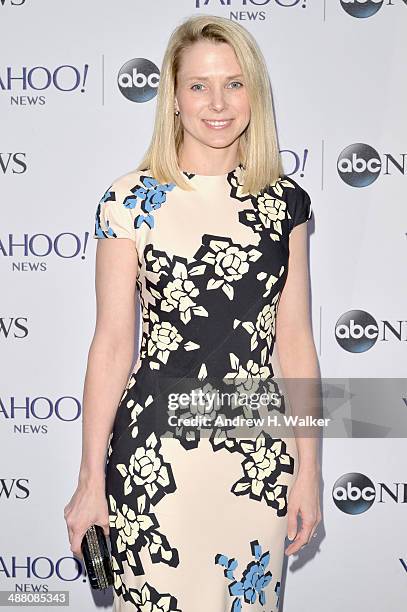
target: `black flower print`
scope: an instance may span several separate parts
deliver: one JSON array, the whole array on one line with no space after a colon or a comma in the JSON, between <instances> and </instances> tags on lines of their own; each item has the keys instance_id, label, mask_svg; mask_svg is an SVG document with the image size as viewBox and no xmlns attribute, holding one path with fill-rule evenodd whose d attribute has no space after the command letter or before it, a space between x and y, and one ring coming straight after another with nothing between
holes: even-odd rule
<instances>
[{"instance_id":1,"label":"black flower print","mask_svg":"<svg viewBox=\"0 0 407 612\"><path fill-rule=\"evenodd\" d=\"M177 605L177 599L172 595L168 593L160 593L146 581L140 589L131 587L127 588L123 578L124 574L120 571L120 567L114 555L112 555L112 565L114 580L113 586L116 596L121 598L126 602L131 602L135 607L135 612L183 612Z\"/></svg>"},{"instance_id":2,"label":"black flower print","mask_svg":"<svg viewBox=\"0 0 407 612\"><path fill-rule=\"evenodd\" d=\"M292 180L285 176L283 176L272 184L266 189L251 197L252 208L239 212L239 221L243 224L252 227L253 231L262 234L267 231L267 238L278 242L282 240L284 236L284 227L288 221L292 225L292 215L293 209L290 200L289 190L301 192L300 186ZM308 201L304 201L304 207L301 211L301 213L297 212L298 218L295 222L300 222L304 220L304 214L307 220L311 215L311 208L309 198Z\"/></svg>"},{"instance_id":3,"label":"black flower print","mask_svg":"<svg viewBox=\"0 0 407 612\"><path fill-rule=\"evenodd\" d=\"M261 252L252 246L246 247L233 243L232 239L224 238L215 238L209 235L205 234L202 239L203 244L194 257L211 266L208 281L206 287L209 290L221 288L230 300L234 300L234 284L237 282L248 272L251 262L255 262L262 256Z\"/></svg>"},{"instance_id":4,"label":"black flower print","mask_svg":"<svg viewBox=\"0 0 407 612\"><path fill-rule=\"evenodd\" d=\"M122 596L125 600L130 598L127 594L128 590L127 590L125 582L123 580L123 572L117 557L113 550L111 553L112 564L113 580L113 586L116 596ZM111 532L110 537L113 537L113 532Z\"/></svg>"},{"instance_id":5,"label":"black flower print","mask_svg":"<svg viewBox=\"0 0 407 612\"><path fill-rule=\"evenodd\" d=\"M248 495L252 499L258 501L264 500L267 504L275 509L278 516L284 516L287 512L287 485L278 484L278 479L282 472L293 473L294 467L294 459L286 450L286 443L282 440L273 438L262 430L254 440L237 440L229 438L223 439L219 438L213 441L214 451L222 447L232 452L238 452L244 455L245 459L242 463L244 476L232 485L231 491L236 495Z\"/></svg>"},{"instance_id":6,"label":"black flower print","mask_svg":"<svg viewBox=\"0 0 407 612\"><path fill-rule=\"evenodd\" d=\"M146 537L157 525L153 515L146 513L145 496L138 496L135 506L135 510L126 504L122 504L121 508L117 508L115 498L110 494L110 506L112 513L109 517L109 525L117 530L118 534L117 541L117 549L119 553L130 549L141 536Z\"/></svg>"},{"instance_id":7,"label":"black flower print","mask_svg":"<svg viewBox=\"0 0 407 612\"><path fill-rule=\"evenodd\" d=\"M159 451L161 445L154 430L146 440L144 445L139 445L131 455L128 464L117 464L116 467L124 479L123 488L124 495L129 495L133 490L133 486L141 486L145 490L146 494L155 505L163 496L167 492L174 490L174 484L169 464L166 464L163 457Z\"/></svg>"},{"instance_id":8,"label":"black flower print","mask_svg":"<svg viewBox=\"0 0 407 612\"><path fill-rule=\"evenodd\" d=\"M175 567L179 564L179 557L178 550L170 545L166 537L158 531L159 524L154 513L148 511L148 501L146 495L141 495L133 501L134 508L123 503L119 508L114 496L109 494L109 524L112 535L115 534L115 550L113 554L117 555L116 561L118 565L125 560L136 576L144 573L139 553L143 547L147 547L152 563L163 563Z\"/></svg>"},{"instance_id":9,"label":"black flower print","mask_svg":"<svg viewBox=\"0 0 407 612\"><path fill-rule=\"evenodd\" d=\"M241 379L244 385L246 380L259 379L264 379L271 376L271 371L268 365L260 364L251 359L242 364L239 359L234 353L229 353L230 365L230 369L226 373L224 377L226 382L230 380L236 385L237 389L239 389L239 384L237 384Z\"/></svg>"},{"instance_id":10,"label":"black flower print","mask_svg":"<svg viewBox=\"0 0 407 612\"><path fill-rule=\"evenodd\" d=\"M169 355L172 351L176 351L184 339L178 331L176 327L167 321L160 321L153 311L150 311L153 323L150 337L148 341L148 355L153 356L157 351L157 356L160 361L165 364L167 362Z\"/></svg>"},{"instance_id":11,"label":"black flower print","mask_svg":"<svg viewBox=\"0 0 407 612\"><path fill-rule=\"evenodd\" d=\"M235 170L228 174L227 180L231 188L230 191L230 196L233 200L244 201L252 199L252 195L248 193L243 191L243 166L244 165L240 164Z\"/></svg>"},{"instance_id":12,"label":"black flower print","mask_svg":"<svg viewBox=\"0 0 407 612\"><path fill-rule=\"evenodd\" d=\"M294 190L300 186L296 185L293 180L284 175L283 177L278 179L273 183L269 186L267 191L271 191L279 198L283 197L286 190Z\"/></svg>"},{"instance_id":13,"label":"black flower print","mask_svg":"<svg viewBox=\"0 0 407 612\"><path fill-rule=\"evenodd\" d=\"M194 283L189 273L191 267L185 259L176 256L171 260L167 255L154 250L150 244L146 251L146 270L156 272L160 281L156 284L149 280L148 285L151 293L159 302L159 306L162 311L167 312L178 311L180 320L185 324L189 323L193 316L201 316L208 317L208 311L202 306L197 303L198 297L200 292Z\"/></svg>"},{"instance_id":14,"label":"black flower print","mask_svg":"<svg viewBox=\"0 0 407 612\"><path fill-rule=\"evenodd\" d=\"M171 322L159 319L158 315L153 309L149 309L150 328L150 335L146 342L147 347L146 352L149 358L150 368L155 369L160 369L160 364L166 364L170 355L181 347L186 351L191 351L199 349L199 344L190 341L183 336L177 328ZM158 357L156 361L150 358L154 356ZM145 357L145 351L141 354Z\"/></svg>"},{"instance_id":15,"label":"black flower print","mask_svg":"<svg viewBox=\"0 0 407 612\"><path fill-rule=\"evenodd\" d=\"M253 352L256 349L260 341L265 341L270 350L275 334L276 311L280 296L280 294L276 294L270 303L266 303L262 308L257 317L255 322L247 321L241 322L235 319L235 328L240 323L250 336L250 347Z\"/></svg>"},{"instance_id":16,"label":"black flower print","mask_svg":"<svg viewBox=\"0 0 407 612\"><path fill-rule=\"evenodd\" d=\"M131 589L131 596L133 601L136 605L136 612L182 612L177 605L177 599L169 593L160 593L147 582L145 582L140 591Z\"/></svg>"},{"instance_id":17,"label":"black flower print","mask_svg":"<svg viewBox=\"0 0 407 612\"><path fill-rule=\"evenodd\" d=\"M153 403L153 395L149 394L141 401L137 401L138 397L136 384L137 382L137 378L133 371L129 378L119 403L126 411L126 419L131 421L128 423L127 430L133 438L138 438L139 430L138 424L141 413ZM134 389L135 393L132 392Z\"/></svg>"},{"instance_id":18,"label":"black flower print","mask_svg":"<svg viewBox=\"0 0 407 612\"><path fill-rule=\"evenodd\" d=\"M287 205L285 201L277 198L267 193L258 197L255 201L255 210L245 210L240 213L240 220L243 224L251 226L255 232L261 232L264 230L270 230L269 237L273 240L280 240L282 235L282 223L287 217Z\"/></svg>"},{"instance_id":19,"label":"black flower print","mask_svg":"<svg viewBox=\"0 0 407 612\"><path fill-rule=\"evenodd\" d=\"M273 286L282 278L285 271L285 267L281 266L278 276L276 276L273 274L268 274L265 272L260 272L256 275L258 280L262 280L266 278L265 286L266 290L262 295L264 297L268 297L271 293Z\"/></svg>"},{"instance_id":20,"label":"black flower print","mask_svg":"<svg viewBox=\"0 0 407 612\"><path fill-rule=\"evenodd\" d=\"M149 406L153 401L153 396L150 394L145 401L144 405L135 402L135 400L131 399L128 401L127 406L130 412L130 416L131 420L129 427L131 430L131 434L132 438L137 438L139 433L138 422L139 415L143 412L143 410Z\"/></svg>"}]
</instances>

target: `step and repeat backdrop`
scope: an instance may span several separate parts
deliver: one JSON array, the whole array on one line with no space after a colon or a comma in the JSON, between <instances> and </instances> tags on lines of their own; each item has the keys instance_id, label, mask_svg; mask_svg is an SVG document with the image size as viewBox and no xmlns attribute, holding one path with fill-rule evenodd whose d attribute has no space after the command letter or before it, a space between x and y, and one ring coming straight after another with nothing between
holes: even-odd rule
<instances>
[{"instance_id":1,"label":"step and repeat backdrop","mask_svg":"<svg viewBox=\"0 0 407 612\"><path fill-rule=\"evenodd\" d=\"M285 561L281 608L284 612L398 611L405 610L407 582L407 462L405 449L407 305L406 292L407 217L406 196L407 147L405 58L407 51L407 0L142 0L102 1L0 0L0 102L1 260L0 337L1 363L0 412L0 591L31 594L68 590L70 609L83 612L112 608L112 592L91 592L84 567L71 553L63 511L76 486L81 450L82 394L88 351L95 325L94 273L96 242L92 237L96 205L112 180L136 167L151 138L162 57L171 31L186 17L197 14L217 14L239 22L254 34L268 62L284 169L310 193L314 213L309 228L312 315L314 335L323 378L338 395L350 383L343 398L352 397L352 381L373 380L372 418L344 420L343 435L327 436L322 443L322 520L313 543ZM17 602L2 603L0 607L15 609Z\"/></svg>"}]
</instances>

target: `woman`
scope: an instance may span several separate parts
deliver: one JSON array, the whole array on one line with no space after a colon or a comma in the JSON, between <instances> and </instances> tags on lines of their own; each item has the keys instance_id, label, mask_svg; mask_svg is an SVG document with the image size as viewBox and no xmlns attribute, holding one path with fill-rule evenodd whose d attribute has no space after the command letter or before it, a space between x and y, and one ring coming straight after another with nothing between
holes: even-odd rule
<instances>
[{"instance_id":1,"label":"woman","mask_svg":"<svg viewBox=\"0 0 407 612\"><path fill-rule=\"evenodd\" d=\"M292 555L310 540L321 517L319 505L319 463L315 438L288 437L272 437L263 427L254 433L247 426L239 438L228 425L212 426L215 416L254 415L256 408L209 404L207 392L203 406L192 398L191 390L212 391L231 385L234 390L275 389L271 356L276 342L283 377L317 378L317 358L310 327L308 296L306 224L311 215L310 196L293 180L282 174L266 64L252 36L237 23L213 15L189 18L173 32L165 54L158 93L155 127L150 147L137 169L114 180L97 206L94 238L99 238L96 265L97 324L90 351L84 389L83 450L77 490L64 510L72 551L81 558L80 541L91 523L101 524L111 539L115 611L156 609L188 612L254 610L277 611L286 534L292 541L284 553ZM134 292L137 287L141 301L142 335L139 357L131 371L135 324ZM181 405L178 393L187 390L188 401ZM200 427L183 417L202 417Z\"/></svg>"}]
</instances>

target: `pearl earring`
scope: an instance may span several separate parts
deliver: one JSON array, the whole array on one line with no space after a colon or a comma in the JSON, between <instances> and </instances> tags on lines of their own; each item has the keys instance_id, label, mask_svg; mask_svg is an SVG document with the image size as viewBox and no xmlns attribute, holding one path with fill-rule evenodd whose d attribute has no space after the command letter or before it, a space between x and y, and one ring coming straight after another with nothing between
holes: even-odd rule
<instances>
[{"instance_id":1,"label":"pearl earring","mask_svg":"<svg viewBox=\"0 0 407 612\"><path fill-rule=\"evenodd\" d=\"M176 116L179 116L180 112L179 110L176 110L175 113Z\"/></svg>"}]
</instances>

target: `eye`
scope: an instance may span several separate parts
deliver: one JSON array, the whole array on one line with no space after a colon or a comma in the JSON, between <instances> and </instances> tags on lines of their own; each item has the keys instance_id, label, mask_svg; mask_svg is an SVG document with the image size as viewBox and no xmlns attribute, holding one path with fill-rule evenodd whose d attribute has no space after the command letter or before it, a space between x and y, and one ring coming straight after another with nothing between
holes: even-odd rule
<instances>
[{"instance_id":1,"label":"eye","mask_svg":"<svg viewBox=\"0 0 407 612\"><path fill-rule=\"evenodd\" d=\"M244 85L240 82L236 81L235 81L230 84L236 83L241 86L242 86Z\"/></svg>"},{"instance_id":2,"label":"eye","mask_svg":"<svg viewBox=\"0 0 407 612\"><path fill-rule=\"evenodd\" d=\"M197 84L195 84L190 88L194 91L198 91L193 88L195 87L203 84L199 83Z\"/></svg>"}]
</instances>

